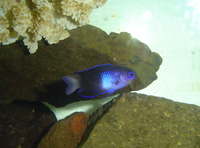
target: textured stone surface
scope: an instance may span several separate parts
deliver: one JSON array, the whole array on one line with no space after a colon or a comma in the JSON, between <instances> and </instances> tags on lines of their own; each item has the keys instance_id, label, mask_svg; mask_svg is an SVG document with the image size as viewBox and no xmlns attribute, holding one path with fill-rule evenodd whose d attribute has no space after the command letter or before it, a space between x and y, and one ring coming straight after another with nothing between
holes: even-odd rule
<instances>
[{"instance_id":1,"label":"textured stone surface","mask_svg":"<svg viewBox=\"0 0 200 148\"><path fill-rule=\"evenodd\" d=\"M71 36L55 45L49 45L43 41L39 42L39 48L35 54L28 55L22 42L18 42L7 46L0 46L0 103L8 102L8 100L13 100L18 99L32 101L46 101L56 106L63 106L74 101L82 100L82 98L78 98L75 93L71 96L66 96L65 91L66 85L61 81L61 77L65 75L71 75L77 71L86 69L96 65L108 63L119 65L125 65L133 69L138 75L137 79L130 85L132 90L138 90L148 86L152 82L157 79L156 72L162 62L162 58L156 53L152 52L147 45L133 38L127 33L116 34L115 32L108 35L100 29L89 25L70 31ZM130 91L130 87L126 87L122 92Z\"/></svg>"},{"instance_id":2,"label":"textured stone surface","mask_svg":"<svg viewBox=\"0 0 200 148\"><path fill-rule=\"evenodd\" d=\"M14 148L21 147L25 148L36 147L36 146L41 138L50 127L56 120L55 116L54 115L47 107L40 103L36 103L32 102L33 103L22 101L14 101L14 102L8 105L0 105L0 147L5 148Z\"/></svg>"},{"instance_id":3,"label":"textured stone surface","mask_svg":"<svg viewBox=\"0 0 200 148\"><path fill-rule=\"evenodd\" d=\"M86 141L81 147L85 148L89 148L93 147L98 148L113 148L117 147L132 148L132 147L136 148L155 147L164 148L168 147L177 148L189 148L200 147L200 107L198 106L180 103L171 101L167 99L150 96L139 94L130 94L128 93L123 95L117 99L114 104L106 113L97 123Z\"/></svg>"},{"instance_id":4,"label":"textured stone surface","mask_svg":"<svg viewBox=\"0 0 200 148\"><path fill-rule=\"evenodd\" d=\"M74 39L75 39L80 43L90 48L95 49L100 53L98 54L108 55L113 60L112 64L113 63L119 64L117 65L123 64L135 70L138 75L138 78L135 83L132 83L132 85L130 85L133 90L139 90L147 86L155 80L157 79L157 77L156 73L158 70L162 62L162 59L159 54L155 53L156 52L151 52L150 48L144 43L141 42L135 38L132 38L130 34L126 32L123 32L119 34L115 33L112 33L108 35L104 32L101 30L94 27L89 26L91 25L87 25L82 27L75 30L71 33Z\"/></svg>"},{"instance_id":5,"label":"textured stone surface","mask_svg":"<svg viewBox=\"0 0 200 148\"><path fill-rule=\"evenodd\" d=\"M67 117L66 118L59 121L54 124L49 131L43 138L40 143L39 142L38 148L74 148L78 145L81 140L88 123L89 115L85 113L81 112L76 112Z\"/></svg>"}]
</instances>

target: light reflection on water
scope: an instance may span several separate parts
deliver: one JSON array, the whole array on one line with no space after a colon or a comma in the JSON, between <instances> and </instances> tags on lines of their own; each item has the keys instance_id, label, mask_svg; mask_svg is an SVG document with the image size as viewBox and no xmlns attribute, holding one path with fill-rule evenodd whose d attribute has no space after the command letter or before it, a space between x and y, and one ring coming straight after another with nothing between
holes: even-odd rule
<instances>
[{"instance_id":1,"label":"light reflection on water","mask_svg":"<svg viewBox=\"0 0 200 148\"><path fill-rule=\"evenodd\" d=\"M94 10L90 18L90 24L98 27L105 31L109 34L111 32L120 32L125 31L131 33L133 37L137 38L148 45L152 51L157 52L162 56L163 62L157 74L159 78L149 86L138 92L150 95L159 96L171 99L176 101L200 105L200 73L200 31L200 0L167 0L140 0L136 1L130 0L108 0L104 6ZM84 111L90 113L103 104L110 100L110 98L97 101L80 102L69 105L63 108L57 108L49 106L55 113L58 119L61 119L75 111Z\"/></svg>"},{"instance_id":2,"label":"light reflection on water","mask_svg":"<svg viewBox=\"0 0 200 148\"><path fill-rule=\"evenodd\" d=\"M120 32L125 31L131 33L132 36L137 38L148 45L152 51L159 53L163 57L163 62L158 73L158 79L149 86L139 92L151 95L161 96L172 99L176 101L200 105L200 101L196 98L200 97L200 74L199 76L200 68L200 17L200 0L187 0L177 1L171 0L167 1L163 0L154 0L150 1L144 0L135 1L127 0L120 0L118 1L110 0L102 7L94 11L90 18L90 24L97 26L104 30L108 33L113 32ZM106 16L106 20L102 19Z\"/></svg>"}]
</instances>

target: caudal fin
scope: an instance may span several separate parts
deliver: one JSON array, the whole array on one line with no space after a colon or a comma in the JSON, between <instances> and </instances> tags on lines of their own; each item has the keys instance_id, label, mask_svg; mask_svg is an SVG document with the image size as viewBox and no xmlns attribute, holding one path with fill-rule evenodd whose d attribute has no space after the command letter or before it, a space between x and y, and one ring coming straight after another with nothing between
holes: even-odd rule
<instances>
[{"instance_id":1,"label":"caudal fin","mask_svg":"<svg viewBox=\"0 0 200 148\"><path fill-rule=\"evenodd\" d=\"M79 80L73 78L68 76L64 76L63 78L62 76L62 80L67 84L66 93L68 95L69 95L79 88Z\"/></svg>"}]
</instances>

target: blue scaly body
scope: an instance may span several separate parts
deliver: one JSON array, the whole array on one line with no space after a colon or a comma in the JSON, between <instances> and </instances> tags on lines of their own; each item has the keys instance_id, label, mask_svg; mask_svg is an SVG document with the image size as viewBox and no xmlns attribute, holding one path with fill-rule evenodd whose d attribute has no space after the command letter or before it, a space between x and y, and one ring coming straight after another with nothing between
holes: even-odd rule
<instances>
[{"instance_id":1,"label":"blue scaly body","mask_svg":"<svg viewBox=\"0 0 200 148\"><path fill-rule=\"evenodd\" d=\"M66 94L68 95L72 93L76 90L79 89L78 94L82 97L89 98L93 98L99 95L107 93L108 94L107 96L111 95L112 93L118 89L120 89L128 85L135 79L136 79L136 75L134 71L129 68L121 66L117 66L110 64L101 64L103 65L98 65L94 67L90 68L86 70L75 72L78 78L78 80L67 76L65 76L62 78L66 83L68 86L66 90Z\"/></svg>"}]
</instances>

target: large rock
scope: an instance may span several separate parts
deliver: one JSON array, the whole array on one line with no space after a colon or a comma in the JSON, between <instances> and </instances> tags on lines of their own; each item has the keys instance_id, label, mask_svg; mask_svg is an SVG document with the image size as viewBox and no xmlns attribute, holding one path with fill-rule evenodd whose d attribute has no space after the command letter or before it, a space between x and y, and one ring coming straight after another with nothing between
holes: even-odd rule
<instances>
[{"instance_id":1,"label":"large rock","mask_svg":"<svg viewBox=\"0 0 200 148\"><path fill-rule=\"evenodd\" d=\"M54 124L46 135L43 137L38 146L38 148L76 148L82 139L82 137L88 124L89 116L88 114L81 112L76 112L67 117L66 118L59 121Z\"/></svg>"},{"instance_id":2,"label":"large rock","mask_svg":"<svg viewBox=\"0 0 200 148\"><path fill-rule=\"evenodd\" d=\"M22 101L14 101L14 102L8 105L0 105L0 147L5 148L14 148L21 147L25 148L36 147L40 140L48 130L53 123L56 122L56 118L53 113L47 107L40 103L32 102L33 103Z\"/></svg>"},{"instance_id":3,"label":"large rock","mask_svg":"<svg viewBox=\"0 0 200 148\"><path fill-rule=\"evenodd\" d=\"M130 85L133 90L139 90L145 87L146 87L155 80L157 79L157 77L156 73L158 70L162 62L162 58L157 53L153 52L151 52L150 48L144 43L143 43L135 38L131 37L130 33L125 32L119 33L121 34L113 33L112 33L108 35L104 32L101 30L96 28L89 25L87 25L80 28L74 30L71 33L74 39L76 39L79 43L84 45L89 48L96 49L99 53L99 57L102 53L102 55L107 55L112 58L112 63L119 64L117 65L123 64L130 67L134 70L135 70L138 76L137 82L133 83Z\"/></svg>"},{"instance_id":4,"label":"large rock","mask_svg":"<svg viewBox=\"0 0 200 148\"><path fill-rule=\"evenodd\" d=\"M148 86L152 82L157 79L156 72L162 62L162 58L157 53L151 52L148 46L134 38L132 38L130 34L124 32L119 34L115 33L108 35L100 29L89 25L70 31L71 36L55 45L49 45L44 41L39 42L39 47L36 53L28 55L27 50L21 41L7 46L0 46L0 103L6 103L10 100L18 99L32 101L46 101L56 106L63 106L74 101L80 100L75 94L68 96L65 95L65 89L66 85L62 82L61 77L65 75L71 75L77 71L86 69L99 64L109 63L119 65L125 65L133 69L137 74L137 79L130 85L132 90L138 90ZM130 91L129 86L122 91L124 92Z\"/></svg>"},{"instance_id":5,"label":"large rock","mask_svg":"<svg viewBox=\"0 0 200 148\"><path fill-rule=\"evenodd\" d=\"M133 94L127 93L118 98L105 114L104 116L99 119L93 129L85 143L80 147L85 148L89 148L93 147L98 148L113 148L117 147L132 148L140 147L143 148L147 147L158 148L156 147L163 148L167 147L178 148L189 148L200 147L200 107L198 106L180 103L172 101L167 99L139 94Z\"/></svg>"}]
</instances>

